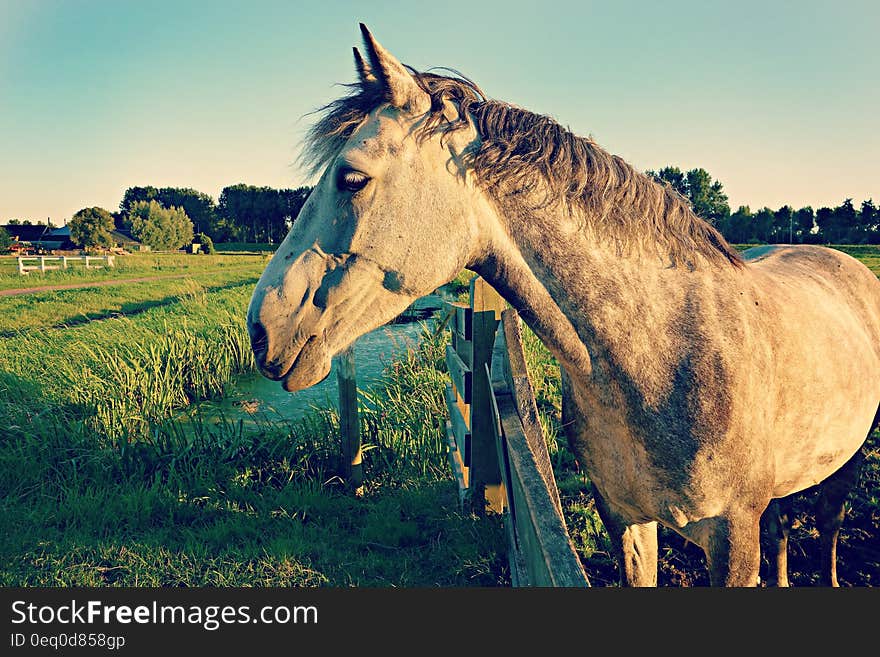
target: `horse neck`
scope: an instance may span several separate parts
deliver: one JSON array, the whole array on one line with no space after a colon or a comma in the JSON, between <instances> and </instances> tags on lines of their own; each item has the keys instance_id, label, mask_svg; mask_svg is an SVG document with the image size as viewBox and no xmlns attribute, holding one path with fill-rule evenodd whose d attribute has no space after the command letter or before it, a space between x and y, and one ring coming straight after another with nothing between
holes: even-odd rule
<instances>
[{"instance_id":1,"label":"horse neck","mask_svg":"<svg viewBox=\"0 0 880 657\"><path fill-rule=\"evenodd\" d=\"M684 265L672 267L661 248L654 249L652 244L633 245L622 250L580 228L581 222L562 211L521 216L505 217L504 226L493 239L489 257L474 268L508 299L525 321L573 376L591 377L595 366L607 373L628 363L636 370L675 351L676 345L664 344L674 340L683 317L693 310L694 294L706 295L727 276L722 267L699 258L695 271Z\"/></svg>"}]
</instances>

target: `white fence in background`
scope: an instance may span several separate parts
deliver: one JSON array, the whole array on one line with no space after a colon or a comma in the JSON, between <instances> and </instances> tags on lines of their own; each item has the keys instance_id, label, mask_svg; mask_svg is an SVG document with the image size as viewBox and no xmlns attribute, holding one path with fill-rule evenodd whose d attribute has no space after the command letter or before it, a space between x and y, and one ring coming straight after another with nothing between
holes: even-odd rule
<instances>
[{"instance_id":1,"label":"white fence in background","mask_svg":"<svg viewBox=\"0 0 880 657\"><path fill-rule=\"evenodd\" d=\"M39 271L43 273L50 270L69 269L69 263L78 262L83 262L86 269L109 267L115 267L115 256L110 255L102 256L84 256L18 256L18 269L20 274L25 275L32 271ZM33 261L34 264L25 264Z\"/></svg>"}]
</instances>

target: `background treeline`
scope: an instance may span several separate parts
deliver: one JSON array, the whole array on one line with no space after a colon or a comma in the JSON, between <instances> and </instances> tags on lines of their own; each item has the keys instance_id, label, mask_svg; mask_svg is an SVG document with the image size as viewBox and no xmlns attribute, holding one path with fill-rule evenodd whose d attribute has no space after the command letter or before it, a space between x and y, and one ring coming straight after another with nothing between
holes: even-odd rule
<instances>
[{"instance_id":1,"label":"background treeline","mask_svg":"<svg viewBox=\"0 0 880 657\"><path fill-rule=\"evenodd\" d=\"M880 212L871 198L855 205L853 199L845 199L839 206L814 208L808 206L797 209L787 204L776 210L764 207L754 211L748 206L740 206L732 213L721 182L716 180L703 168L682 172L678 167L668 166L658 171L646 171L655 180L669 185L688 200L696 213L716 226L729 242L736 244L761 243L880 244ZM221 243L240 242L277 244L282 241L313 188L305 186L294 189L276 189L239 183L223 189L217 202L207 194L190 188L139 186L127 188L117 211L112 213L116 228L132 229L132 210L139 203L157 202L165 209L181 208L193 225L193 232ZM13 219L10 224L31 222Z\"/></svg>"},{"instance_id":2,"label":"background treeline","mask_svg":"<svg viewBox=\"0 0 880 657\"><path fill-rule=\"evenodd\" d=\"M735 244L758 243L864 244L880 244L880 212L871 199L863 201L857 208L851 199L845 199L839 206L814 209L808 206L797 209L787 205L775 210L765 207L753 212L749 206L740 206L732 213L721 181L713 181L709 173L700 168L684 172L677 167L668 166L658 171L647 171L648 175L661 182L668 184L688 200L696 213L716 226L728 241Z\"/></svg>"},{"instance_id":3,"label":"background treeline","mask_svg":"<svg viewBox=\"0 0 880 657\"><path fill-rule=\"evenodd\" d=\"M258 187L241 183L223 188L218 202L205 193L189 188L138 186L127 188L119 207L119 213L113 214L118 228L128 228L132 211L138 203L155 201L167 208L180 207L192 222L194 232L205 234L215 242L234 242L277 243L283 240L311 191L311 187L301 187L294 189L275 189L268 187Z\"/></svg>"}]
</instances>

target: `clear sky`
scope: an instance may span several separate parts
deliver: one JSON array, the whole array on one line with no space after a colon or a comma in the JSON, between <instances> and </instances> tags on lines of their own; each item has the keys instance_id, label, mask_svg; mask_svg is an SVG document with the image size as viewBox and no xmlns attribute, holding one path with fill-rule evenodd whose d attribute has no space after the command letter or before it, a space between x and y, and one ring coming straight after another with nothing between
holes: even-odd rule
<instances>
[{"instance_id":1,"label":"clear sky","mask_svg":"<svg viewBox=\"0 0 880 657\"><path fill-rule=\"evenodd\" d=\"M310 182L294 164L309 111L341 93L334 83L354 80L350 46L359 44L358 21L364 21L383 44L401 60L417 68L451 66L478 82L489 95L551 116L643 170L670 165L705 168L724 184L731 206L836 205L847 198L880 200L880 1L862 1L611 2L495 1L242 1L0 0L0 223L16 217L63 222L82 207L98 205L115 211L127 187L137 185L192 187L216 197L224 186L239 182L289 188Z\"/></svg>"}]
</instances>

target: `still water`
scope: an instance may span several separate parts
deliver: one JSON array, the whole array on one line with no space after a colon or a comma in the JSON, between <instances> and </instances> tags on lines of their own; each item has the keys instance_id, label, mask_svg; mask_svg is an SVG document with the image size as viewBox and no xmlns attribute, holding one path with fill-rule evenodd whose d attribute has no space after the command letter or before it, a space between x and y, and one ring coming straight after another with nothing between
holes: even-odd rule
<instances>
[{"instance_id":1,"label":"still water","mask_svg":"<svg viewBox=\"0 0 880 657\"><path fill-rule=\"evenodd\" d=\"M203 420L213 421L222 417L227 421L242 422L248 426L281 420L294 420L314 407L336 407L338 397L335 358L330 375L321 382L307 389L292 393L285 391L280 382L267 379L256 372L240 376L227 387L226 394L222 399L200 402L189 409L190 413L197 412ZM397 355L416 348L426 325L434 326L430 316L442 306L442 299L434 294L418 300L414 306L413 321L385 325L359 338L354 347L356 376L359 390L367 390L380 378L385 368Z\"/></svg>"}]
</instances>

